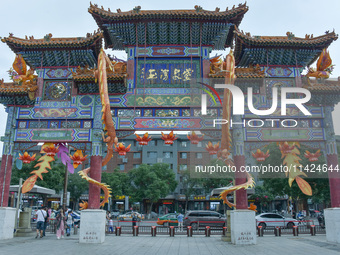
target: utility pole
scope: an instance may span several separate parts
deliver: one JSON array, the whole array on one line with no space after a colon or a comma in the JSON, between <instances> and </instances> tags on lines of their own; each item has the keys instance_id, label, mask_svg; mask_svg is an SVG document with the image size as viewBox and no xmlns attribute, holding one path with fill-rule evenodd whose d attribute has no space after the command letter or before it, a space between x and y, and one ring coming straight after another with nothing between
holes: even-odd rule
<instances>
[{"instance_id":1,"label":"utility pole","mask_svg":"<svg viewBox=\"0 0 340 255\"><path fill-rule=\"evenodd\" d=\"M63 207L62 205L64 212L66 212L67 202L67 190L68 176L67 163L66 161L65 170L64 185L63 200Z\"/></svg>"}]
</instances>

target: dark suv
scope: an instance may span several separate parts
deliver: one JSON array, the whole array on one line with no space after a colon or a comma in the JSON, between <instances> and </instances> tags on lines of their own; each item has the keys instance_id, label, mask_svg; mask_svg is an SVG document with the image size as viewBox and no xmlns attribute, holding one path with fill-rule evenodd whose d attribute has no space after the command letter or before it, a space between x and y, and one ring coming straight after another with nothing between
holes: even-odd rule
<instances>
[{"instance_id":1,"label":"dark suv","mask_svg":"<svg viewBox=\"0 0 340 255\"><path fill-rule=\"evenodd\" d=\"M184 227L185 226L192 226L192 228L196 230L200 226L218 226L223 227L221 226L226 226L226 218L222 214L212 211L198 210L200 211L189 211L185 214L183 222Z\"/></svg>"}]
</instances>

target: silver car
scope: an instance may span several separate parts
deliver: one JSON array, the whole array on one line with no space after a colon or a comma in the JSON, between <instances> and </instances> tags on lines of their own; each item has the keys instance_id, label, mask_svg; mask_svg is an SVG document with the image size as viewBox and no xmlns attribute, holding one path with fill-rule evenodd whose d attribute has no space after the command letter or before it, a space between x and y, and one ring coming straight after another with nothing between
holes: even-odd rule
<instances>
[{"instance_id":1,"label":"silver car","mask_svg":"<svg viewBox=\"0 0 340 255\"><path fill-rule=\"evenodd\" d=\"M289 228L293 228L294 225L297 226L299 222L298 221L298 220L291 218L286 218L278 214L272 213L264 213L260 214L255 217L257 226L262 226L264 230L267 227L276 227Z\"/></svg>"}]
</instances>

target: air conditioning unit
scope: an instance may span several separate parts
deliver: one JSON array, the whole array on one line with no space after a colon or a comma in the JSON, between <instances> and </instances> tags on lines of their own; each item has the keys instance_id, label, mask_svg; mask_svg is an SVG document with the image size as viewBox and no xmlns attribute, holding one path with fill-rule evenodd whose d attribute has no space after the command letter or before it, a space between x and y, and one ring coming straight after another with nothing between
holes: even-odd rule
<instances>
[{"instance_id":1,"label":"air conditioning unit","mask_svg":"<svg viewBox=\"0 0 340 255\"><path fill-rule=\"evenodd\" d=\"M129 162L128 161L128 158L122 158L122 162L125 163Z\"/></svg>"},{"instance_id":2,"label":"air conditioning unit","mask_svg":"<svg viewBox=\"0 0 340 255\"><path fill-rule=\"evenodd\" d=\"M163 158L157 158L157 163L163 163Z\"/></svg>"}]
</instances>

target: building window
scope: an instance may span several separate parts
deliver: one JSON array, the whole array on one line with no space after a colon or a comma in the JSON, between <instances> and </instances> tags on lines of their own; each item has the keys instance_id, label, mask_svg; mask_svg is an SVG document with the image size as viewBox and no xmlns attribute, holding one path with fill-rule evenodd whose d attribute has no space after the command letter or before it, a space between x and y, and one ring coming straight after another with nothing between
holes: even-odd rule
<instances>
[{"instance_id":1,"label":"building window","mask_svg":"<svg viewBox=\"0 0 340 255\"><path fill-rule=\"evenodd\" d=\"M141 158L141 153L139 152L134 152L133 154L133 158L137 158L135 159Z\"/></svg>"},{"instance_id":2,"label":"building window","mask_svg":"<svg viewBox=\"0 0 340 255\"><path fill-rule=\"evenodd\" d=\"M198 142L197 147L202 147L202 142Z\"/></svg>"},{"instance_id":3,"label":"building window","mask_svg":"<svg viewBox=\"0 0 340 255\"><path fill-rule=\"evenodd\" d=\"M153 140L149 141L148 145L153 146L157 146L157 140Z\"/></svg>"},{"instance_id":4,"label":"building window","mask_svg":"<svg viewBox=\"0 0 340 255\"><path fill-rule=\"evenodd\" d=\"M118 155L118 158L125 158L125 155Z\"/></svg>"},{"instance_id":5,"label":"building window","mask_svg":"<svg viewBox=\"0 0 340 255\"><path fill-rule=\"evenodd\" d=\"M211 155L213 159L217 159L217 154L212 154L214 155Z\"/></svg>"},{"instance_id":6,"label":"building window","mask_svg":"<svg viewBox=\"0 0 340 255\"><path fill-rule=\"evenodd\" d=\"M120 164L118 165L119 169L119 170L124 171L125 169L125 165L124 164Z\"/></svg>"},{"instance_id":7,"label":"building window","mask_svg":"<svg viewBox=\"0 0 340 255\"><path fill-rule=\"evenodd\" d=\"M202 159L202 153L196 153L196 158L198 159Z\"/></svg>"},{"instance_id":8,"label":"building window","mask_svg":"<svg viewBox=\"0 0 340 255\"><path fill-rule=\"evenodd\" d=\"M185 159L187 159L187 152L181 152L180 154L180 158Z\"/></svg>"},{"instance_id":9,"label":"building window","mask_svg":"<svg viewBox=\"0 0 340 255\"><path fill-rule=\"evenodd\" d=\"M150 158L157 158L157 152L155 151L149 151L151 152L147 152L147 157Z\"/></svg>"},{"instance_id":10,"label":"building window","mask_svg":"<svg viewBox=\"0 0 340 255\"><path fill-rule=\"evenodd\" d=\"M187 165L183 164L181 164L179 168L181 171L187 170Z\"/></svg>"},{"instance_id":11,"label":"building window","mask_svg":"<svg viewBox=\"0 0 340 255\"><path fill-rule=\"evenodd\" d=\"M138 164L134 164L133 167L133 168L137 169L135 168L139 168L140 165Z\"/></svg>"},{"instance_id":12,"label":"building window","mask_svg":"<svg viewBox=\"0 0 340 255\"><path fill-rule=\"evenodd\" d=\"M187 142L186 141L182 141L181 143L181 147L187 147Z\"/></svg>"},{"instance_id":13,"label":"building window","mask_svg":"<svg viewBox=\"0 0 340 255\"><path fill-rule=\"evenodd\" d=\"M163 152L163 158L172 158L173 157L173 153L171 152Z\"/></svg>"}]
</instances>

